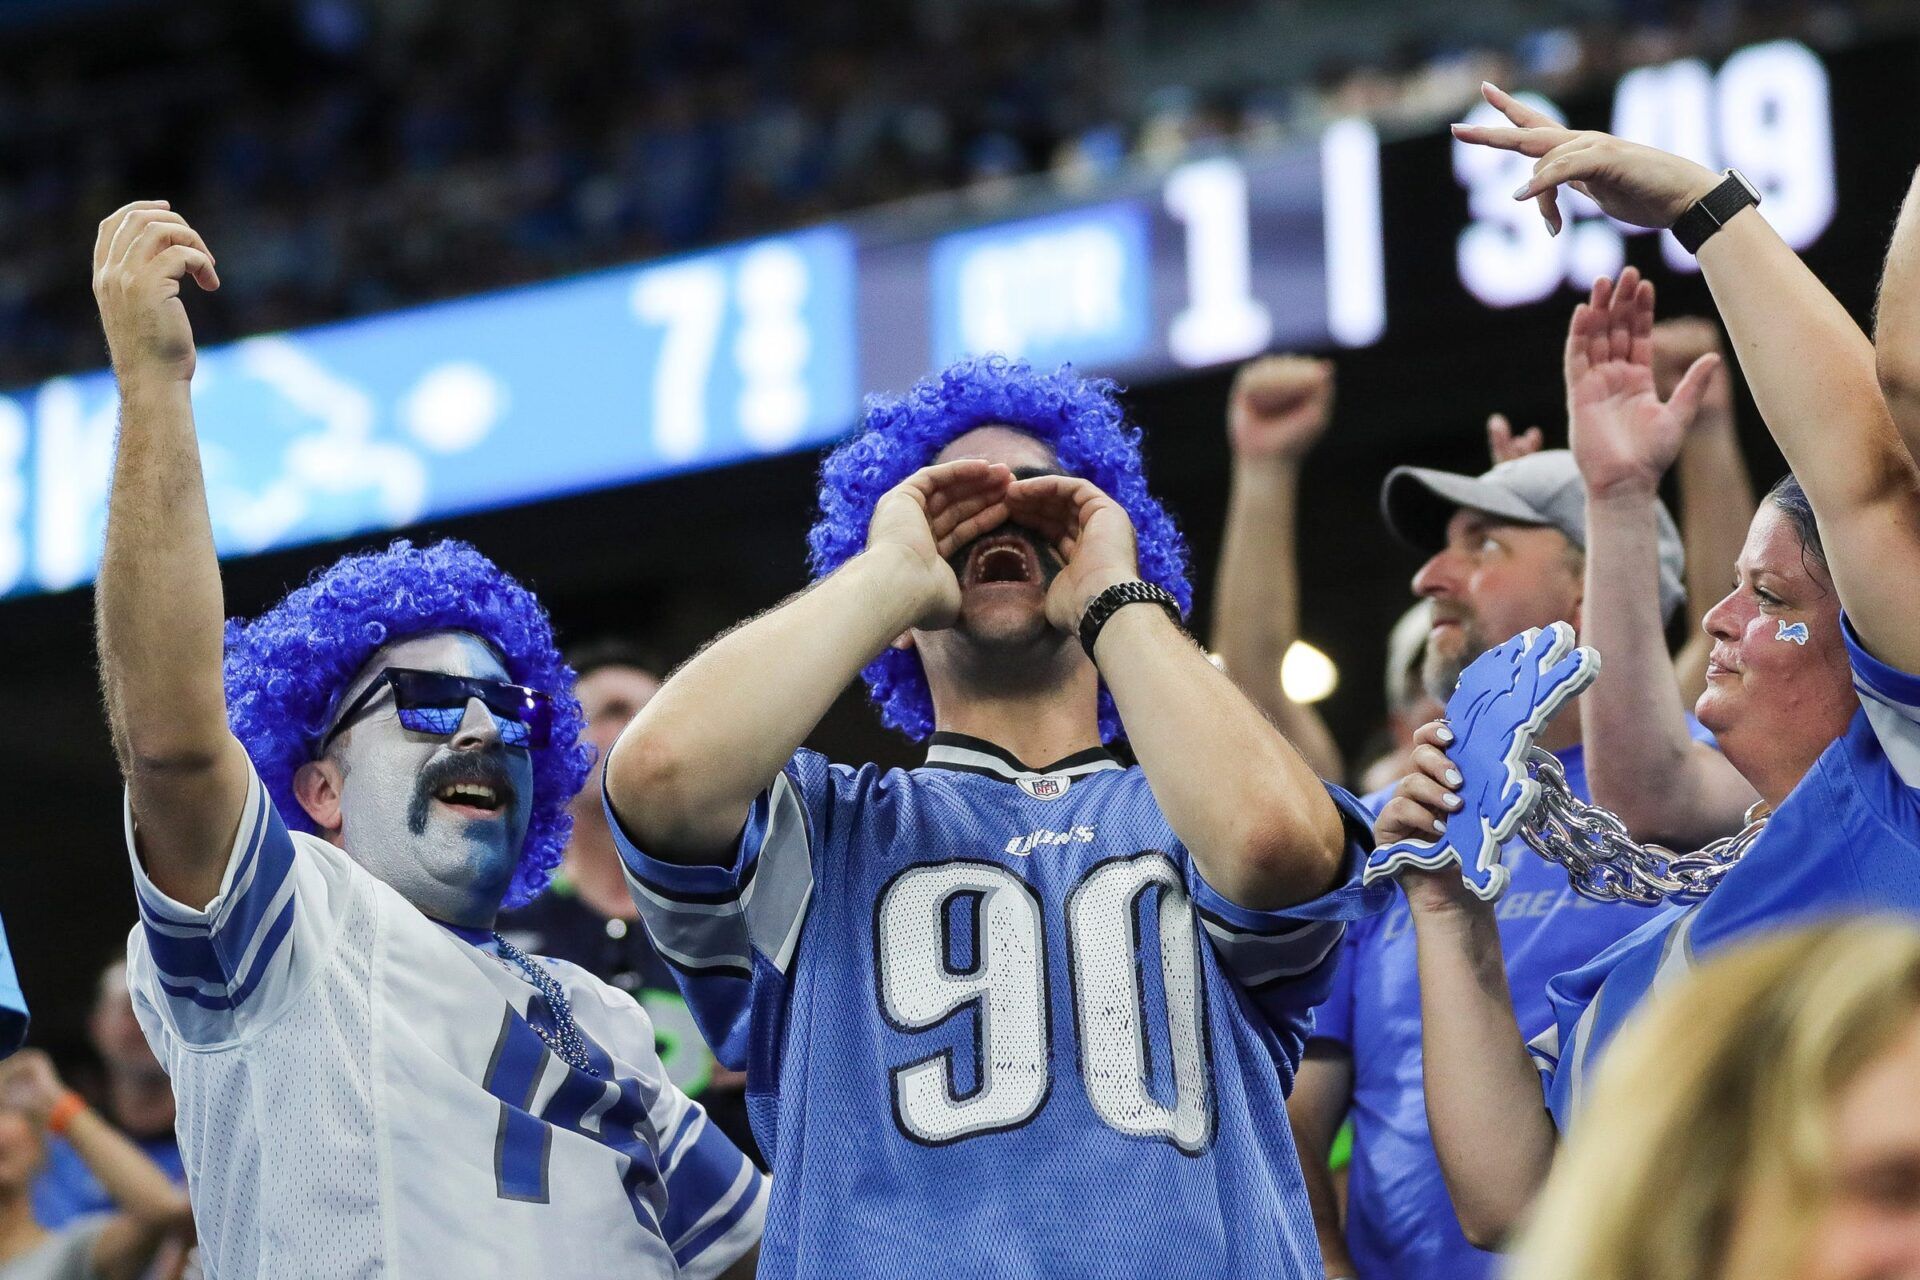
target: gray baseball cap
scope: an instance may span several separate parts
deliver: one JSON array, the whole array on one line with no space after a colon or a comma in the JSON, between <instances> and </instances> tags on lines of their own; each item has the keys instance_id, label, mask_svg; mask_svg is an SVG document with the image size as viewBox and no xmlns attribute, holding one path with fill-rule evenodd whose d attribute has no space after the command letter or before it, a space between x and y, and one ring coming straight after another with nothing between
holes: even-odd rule
<instances>
[{"instance_id":1,"label":"gray baseball cap","mask_svg":"<svg viewBox=\"0 0 1920 1280\"><path fill-rule=\"evenodd\" d=\"M1498 464L1480 477L1402 465L1390 471L1383 485L1380 504L1388 527L1400 540L1430 555L1446 546L1446 526L1456 511L1465 508L1508 522L1556 528L1584 552L1586 541L1585 487L1570 450L1543 450ZM1662 616L1670 620L1684 599L1684 553L1678 531L1663 502L1656 500L1659 558L1659 593Z\"/></svg>"}]
</instances>

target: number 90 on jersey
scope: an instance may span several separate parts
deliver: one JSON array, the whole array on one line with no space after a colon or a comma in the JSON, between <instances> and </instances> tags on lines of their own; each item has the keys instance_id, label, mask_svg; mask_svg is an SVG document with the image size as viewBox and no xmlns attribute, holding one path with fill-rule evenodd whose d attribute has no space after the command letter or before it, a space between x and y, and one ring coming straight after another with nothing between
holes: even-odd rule
<instances>
[{"instance_id":1,"label":"number 90 on jersey","mask_svg":"<svg viewBox=\"0 0 1920 1280\"><path fill-rule=\"evenodd\" d=\"M1205 1151L1213 1135L1213 1088L1207 1042L1205 975L1200 962L1195 914L1178 868L1165 854L1150 851L1094 865L1067 894L1053 933L1060 941L1050 954L1045 905L1033 886L997 862L958 861L909 867L884 885L875 907L875 972L880 1011L894 1030L930 1041L927 1053L890 1068L894 1117L903 1134L924 1145L943 1145L1028 1124L1050 1101L1056 1065L1073 1059L1054 1050L1066 1025L1077 1041L1078 1082L1099 1121L1120 1134L1165 1141L1190 1156ZM963 1029L938 1035L950 1023Z\"/></svg>"}]
</instances>

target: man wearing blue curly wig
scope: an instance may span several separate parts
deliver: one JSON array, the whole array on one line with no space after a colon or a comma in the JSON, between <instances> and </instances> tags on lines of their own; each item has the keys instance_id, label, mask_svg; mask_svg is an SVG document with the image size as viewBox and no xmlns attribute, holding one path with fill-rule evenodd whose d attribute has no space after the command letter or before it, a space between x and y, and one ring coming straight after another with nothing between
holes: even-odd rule
<instances>
[{"instance_id":1,"label":"man wearing blue curly wig","mask_svg":"<svg viewBox=\"0 0 1920 1280\"><path fill-rule=\"evenodd\" d=\"M720 1059L746 1071L753 1127L776 1172L761 1272L764 1277L1319 1277L1313 1224L1283 1104L1346 921L1382 904L1354 878L1367 820L1350 795L1324 784L1180 628L1190 596L1180 535L1145 486L1137 430L1126 425L1111 384L988 357L959 363L897 398L870 401L863 430L824 462L811 589L716 641L667 682L610 753L604 784L635 898ZM906 771L832 764L799 746L847 683L862 671L886 722L929 744L924 766ZM1137 767L1107 748L1124 725Z\"/></svg>"},{"instance_id":2,"label":"man wearing blue curly wig","mask_svg":"<svg viewBox=\"0 0 1920 1280\"><path fill-rule=\"evenodd\" d=\"M141 921L129 938L129 983L140 1022L178 1095L177 1127L210 1276L384 1276L701 1277L750 1275L767 1198L766 1181L666 1077L642 1007L573 966L524 954L493 931L497 911L538 895L558 860L571 824L565 809L591 765L571 678L538 600L469 546L453 542L344 557L252 622L227 624L188 395L196 349L180 295L184 278L217 289L216 264L201 237L163 202L135 202L100 224L93 280L121 394L121 419L96 607L101 671L116 752L126 781L126 828Z\"/></svg>"}]
</instances>

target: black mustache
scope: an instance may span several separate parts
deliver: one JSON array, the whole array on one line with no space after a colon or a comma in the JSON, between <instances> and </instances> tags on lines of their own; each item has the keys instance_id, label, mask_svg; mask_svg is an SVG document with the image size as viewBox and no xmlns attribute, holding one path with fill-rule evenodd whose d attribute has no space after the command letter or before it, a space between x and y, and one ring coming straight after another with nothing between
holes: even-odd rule
<instances>
[{"instance_id":1,"label":"black mustache","mask_svg":"<svg viewBox=\"0 0 1920 1280\"><path fill-rule=\"evenodd\" d=\"M957 549L946 559L958 579L964 582L966 567L975 548L984 541L1004 538L1011 535L1020 539L1033 551L1042 576L1043 585L1050 586L1062 567L1062 563L1048 541L1034 529L1009 521L980 535Z\"/></svg>"},{"instance_id":2,"label":"black mustache","mask_svg":"<svg viewBox=\"0 0 1920 1280\"><path fill-rule=\"evenodd\" d=\"M512 808L518 796L506 760L504 747L494 746L483 750L450 752L429 762L417 778L415 793L409 809L409 828L416 835L424 832L432 799L450 786L464 784L487 786L500 797L502 809Z\"/></svg>"}]
</instances>

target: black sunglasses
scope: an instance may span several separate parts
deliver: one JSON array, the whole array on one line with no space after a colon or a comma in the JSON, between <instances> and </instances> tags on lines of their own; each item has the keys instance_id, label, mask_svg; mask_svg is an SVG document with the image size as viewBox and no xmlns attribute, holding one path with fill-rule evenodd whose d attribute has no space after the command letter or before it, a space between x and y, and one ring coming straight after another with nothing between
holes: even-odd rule
<instances>
[{"instance_id":1,"label":"black sunglasses","mask_svg":"<svg viewBox=\"0 0 1920 1280\"><path fill-rule=\"evenodd\" d=\"M386 686L392 688L398 720L406 730L449 738L458 730L471 700L478 698L497 721L502 742L508 746L536 749L549 745L553 705L549 696L535 689L502 681L390 666L382 670L334 722L316 747L316 756L324 753L329 743L345 729Z\"/></svg>"}]
</instances>

